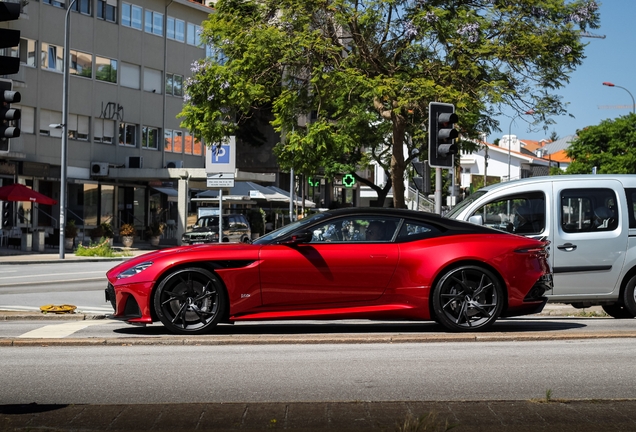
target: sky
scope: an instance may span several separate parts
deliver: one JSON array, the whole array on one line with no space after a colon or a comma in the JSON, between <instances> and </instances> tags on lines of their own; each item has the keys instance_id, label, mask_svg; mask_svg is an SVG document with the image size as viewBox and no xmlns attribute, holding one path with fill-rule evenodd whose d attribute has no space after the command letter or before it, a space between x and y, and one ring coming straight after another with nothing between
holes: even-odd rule
<instances>
[{"instance_id":1,"label":"sky","mask_svg":"<svg viewBox=\"0 0 636 432\"><path fill-rule=\"evenodd\" d=\"M536 125L530 131L528 123L517 117L511 127L511 133L519 138L538 141L549 136L555 130L559 138L575 134L577 129L600 124L604 119L611 119L631 113L629 108L617 109L599 109L599 106L632 106L632 99L628 91L636 98L636 0L598 0L600 15L600 28L588 30L593 34L606 35L605 39L583 38L588 44L582 64L571 75L570 82L556 92L564 102L568 102L567 111L575 117L565 116L553 117L556 123L548 126L549 130L543 131L543 125ZM497 138L507 134L511 123L511 117L498 117L502 131L489 135L487 141L491 143ZM604 86L602 82L609 82L627 89Z\"/></svg>"}]
</instances>

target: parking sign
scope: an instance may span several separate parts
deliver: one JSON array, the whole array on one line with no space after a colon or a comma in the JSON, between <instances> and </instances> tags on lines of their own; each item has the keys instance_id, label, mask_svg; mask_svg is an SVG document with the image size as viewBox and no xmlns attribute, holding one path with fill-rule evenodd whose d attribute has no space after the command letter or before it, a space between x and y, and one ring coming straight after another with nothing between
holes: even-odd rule
<instances>
[{"instance_id":1,"label":"parking sign","mask_svg":"<svg viewBox=\"0 0 636 432\"><path fill-rule=\"evenodd\" d=\"M209 148L206 153L206 173L234 173L236 164L235 161L236 159L235 148L236 150L235 137L232 135L227 143L222 143L220 146L214 145Z\"/></svg>"}]
</instances>

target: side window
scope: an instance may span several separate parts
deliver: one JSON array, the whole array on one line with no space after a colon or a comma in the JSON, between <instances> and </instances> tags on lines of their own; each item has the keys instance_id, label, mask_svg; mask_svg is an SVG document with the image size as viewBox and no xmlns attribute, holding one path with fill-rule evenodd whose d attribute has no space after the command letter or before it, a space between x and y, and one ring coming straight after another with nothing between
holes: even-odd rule
<instances>
[{"instance_id":1,"label":"side window","mask_svg":"<svg viewBox=\"0 0 636 432\"><path fill-rule=\"evenodd\" d=\"M365 216L363 217L348 217L329 221L317 226L313 227L313 234L312 243L335 242L387 242L392 240L394 236L400 221L398 218L384 217Z\"/></svg>"},{"instance_id":2,"label":"side window","mask_svg":"<svg viewBox=\"0 0 636 432\"><path fill-rule=\"evenodd\" d=\"M234 229L238 228L237 227L237 218L234 216L230 216L229 228Z\"/></svg>"},{"instance_id":3,"label":"side window","mask_svg":"<svg viewBox=\"0 0 636 432\"><path fill-rule=\"evenodd\" d=\"M616 195L612 189L600 188L596 189L571 189L563 190L560 197L561 207L560 221L562 230L567 233L587 232L596 231L611 231L617 229L619 221Z\"/></svg>"},{"instance_id":4,"label":"side window","mask_svg":"<svg viewBox=\"0 0 636 432\"><path fill-rule=\"evenodd\" d=\"M629 214L629 228L633 229L636 228L636 189L626 189L625 192L626 192Z\"/></svg>"},{"instance_id":5,"label":"side window","mask_svg":"<svg viewBox=\"0 0 636 432\"><path fill-rule=\"evenodd\" d=\"M404 242L435 237L439 235L442 231L436 227L419 221L406 220L403 224L397 239L400 242Z\"/></svg>"},{"instance_id":6,"label":"side window","mask_svg":"<svg viewBox=\"0 0 636 432\"><path fill-rule=\"evenodd\" d=\"M541 234L545 229L545 222L546 202L545 195L541 192L530 192L522 194L511 195L489 203L476 210L471 216L481 216L484 225L493 228L509 232L526 235Z\"/></svg>"}]
</instances>

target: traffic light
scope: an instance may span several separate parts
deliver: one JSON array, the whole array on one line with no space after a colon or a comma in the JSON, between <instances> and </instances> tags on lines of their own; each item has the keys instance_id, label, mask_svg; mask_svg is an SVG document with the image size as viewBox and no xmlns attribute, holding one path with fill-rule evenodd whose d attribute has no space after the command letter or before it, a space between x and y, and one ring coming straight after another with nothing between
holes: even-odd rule
<instances>
[{"instance_id":1,"label":"traffic light","mask_svg":"<svg viewBox=\"0 0 636 432\"><path fill-rule=\"evenodd\" d=\"M413 160L412 165L416 172L418 176L414 176L412 180L418 190L419 191L427 194L431 192L430 172L430 168L426 162L414 161Z\"/></svg>"},{"instance_id":2,"label":"traffic light","mask_svg":"<svg viewBox=\"0 0 636 432\"><path fill-rule=\"evenodd\" d=\"M457 146L453 140L458 137L458 131L452 127L459 120L455 112L454 105L445 103L429 102L429 127L428 131L429 137L429 166L439 168L451 168L453 165L453 155L457 153Z\"/></svg>"},{"instance_id":3,"label":"traffic light","mask_svg":"<svg viewBox=\"0 0 636 432\"><path fill-rule=\"evenodd\" d=\"M0 152L9 152L9 139L20 137L20 130L17 123L21 116L21 112L19 109L11 108L9 104L20 102L21 96L19 92L12 91L12 81L8 80L0 79Z\"/></svg>"},{"instance_id":4,"label":"traffic light","mask_svg":"<svg viewBox=\"0 0 636 432\"><path fill-rule=\"evenodd\" d=\"M10 48L19 46L20 40L20 30L7 29L3 28L0 31L0 49L5 48ZM18 20L20 13L21 3L11 3L2 1L4 2L0 2L0 21L7 21ZM7 56L0 56L0 75L10 75L19 72L20 60L19 56L15 57Z\"/></svg>"},{"instance_id":5,"label":"traffic light","mask_svg":"<svg viewBox=\"0 0 636 432\"><path fill-rule=\"evenodd\" d=\"M13 210L13 202L5 201L0 201L0 229L5 229L9 228L13 226L13 217L14 219Z\"/></svg>"}]
</instances>

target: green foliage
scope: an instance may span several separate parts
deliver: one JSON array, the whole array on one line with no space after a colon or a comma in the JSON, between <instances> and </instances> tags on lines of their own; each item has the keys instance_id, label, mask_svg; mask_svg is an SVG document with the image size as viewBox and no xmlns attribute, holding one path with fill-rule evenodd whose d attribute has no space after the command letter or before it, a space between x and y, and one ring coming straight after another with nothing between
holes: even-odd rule
<instances>
[{"instance_id":1,"label":"green foliage","mask_svg":"<svg viewBox=\"0 0 636 432\"><path fill-rule=\"evenodd\" d=\"M264 113L273 115L271 124L282 137L275 150L280 166L303 175L352 173L375 160L391 177L384 189L364 179L356 178L379 192L394 186L394 207L404 205L403 179L414 148L426 151L429 101L455 103L463 138L470 138L499 129L494 117L504 105L523 113L532 107L537 121L549 124L552 116L565 113L564 105L553 92L569 80L569 74L582 62L584 45L579 34L588 28L598 28L597 3L589 0L474 0L466 3L455 0L380 0L365 2L346 0L217 0L214 13L204 24L203 38L216 50L216 56L193 64L191 77L186 82L182 124L209 143L219 143Z\"/></svg>"},{"instance_id":2,"label":"green foliage","mask_svg":"<svg viewBox=\"0 0 636 432\"><path fill-rule=\"evenodd\" d=\"M89 246L85 247L80 244L75 251L75 256L91 256L110 257L121 256L121 254L116 254L109 245L109 241L105 238L101 238L98 242L91 242Z\"/></svg>"},{"instance_id":3,"label":"green foliage","mask_svg":"<svg viewBox=\"0 0 636 432\"><path fill-rule=\"evenodd\" d=\"M111 224L107 222L105 222L100 224L100 226L103 232L103 236L107 238L113 238L114 236L114 232Z\"/></svg>"},{"instance_id":4,"label":"green foliage","mask_svg":"<svg viewBox=\"0 0 636 432\"><path fill-rule=\"evenodd\" d=\"M630 114L611 120L604 120L599 125L591 126L577 132L577 138L571 142L567 154L573 160L566 170L567 174L592 174L592 168L596 165L598 174L625 174L636 173L636 152L634 152L634 146L636 142L636 115Z\"/></svg>"}]
</instances>

